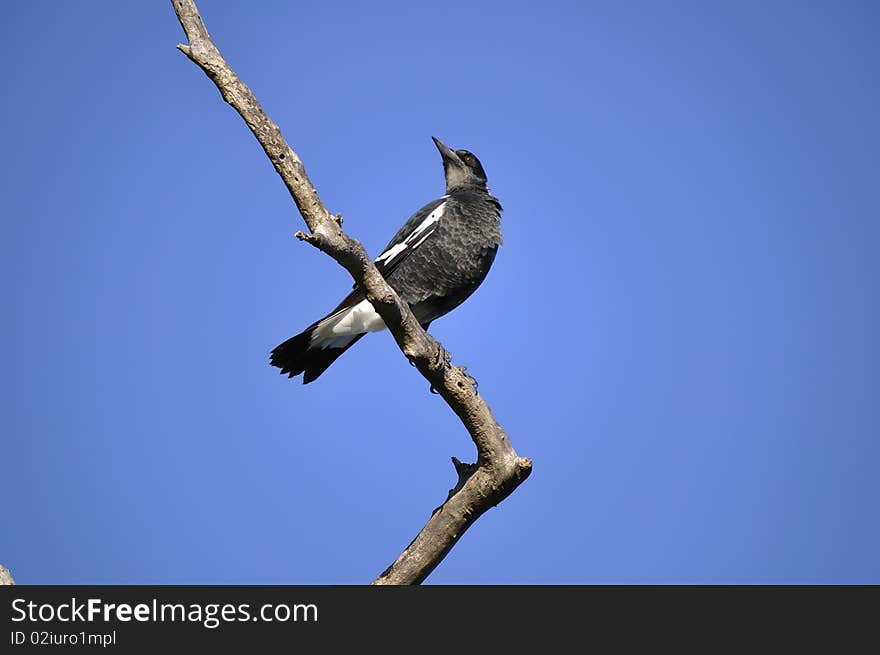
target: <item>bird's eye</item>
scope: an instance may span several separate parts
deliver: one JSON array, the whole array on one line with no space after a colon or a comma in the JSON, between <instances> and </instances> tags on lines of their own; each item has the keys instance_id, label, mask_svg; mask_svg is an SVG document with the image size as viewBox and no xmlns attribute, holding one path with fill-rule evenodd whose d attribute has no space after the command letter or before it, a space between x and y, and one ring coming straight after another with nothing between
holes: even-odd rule
<instances>
[{"instance_id":1,"label":"bird's eye","mask_svg":"<svg viewBox=\"0 0 880 655\"><path fill-rule=\"evenodd\" d=\"M463 156L463 160L468 167L472 167L476 164L476 160L475 158L472 154L468 153Z\"/></svg>"}]
</instances>

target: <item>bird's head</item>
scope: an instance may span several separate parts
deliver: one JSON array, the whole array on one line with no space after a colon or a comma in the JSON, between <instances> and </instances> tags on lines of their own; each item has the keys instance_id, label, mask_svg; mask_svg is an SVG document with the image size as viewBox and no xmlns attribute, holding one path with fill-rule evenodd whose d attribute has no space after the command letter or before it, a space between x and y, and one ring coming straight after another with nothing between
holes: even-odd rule
<instances>
[{"instance_id":1,"label":"bird's head","mask_svg":"<svg viewBox=\"0 0 880 655\"><path fill-rule=\"evenodd\" d=\"M487 180L485 172L480 162L475 155L466 150L452 150L435 137L431 137L440 152L443 162L447 188L447 194L457 190L473 188L480 189L486 189Z\"/></svg>"}]
</instances>

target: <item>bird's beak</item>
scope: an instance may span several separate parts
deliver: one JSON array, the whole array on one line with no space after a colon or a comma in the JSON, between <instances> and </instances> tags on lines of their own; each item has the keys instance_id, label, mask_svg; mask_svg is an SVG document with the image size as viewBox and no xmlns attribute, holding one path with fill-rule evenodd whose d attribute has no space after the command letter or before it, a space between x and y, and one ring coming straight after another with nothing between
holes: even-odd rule
<instances>
[{"instance_id":1,"label":"bird's beak","mask_svg":"<svg viewBox=\"0 0 880 655\"><path fill-rule=\"evenodd\" d=\"M442 157L445 163L459 164L461 163L458 156L455 151L447 146L438 139L432 136L432 138Z\"/></svg>"}]
</instances>

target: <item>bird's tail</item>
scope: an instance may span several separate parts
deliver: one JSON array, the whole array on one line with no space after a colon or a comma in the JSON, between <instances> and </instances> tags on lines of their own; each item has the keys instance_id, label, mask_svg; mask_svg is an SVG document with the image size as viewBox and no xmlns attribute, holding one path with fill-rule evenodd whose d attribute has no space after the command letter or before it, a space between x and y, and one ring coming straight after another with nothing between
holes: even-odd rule
<instances>
[{"instance_id":1,"label":"bird's tail","mask_svg":"<svg viewBox=\"0 0 880 655\"><path fill-rule=\"evenodd\" d=\"M364 298L364 293L356 288L329 314L311 325L299 334L286 340L271 351L270 364L280 368L282 373L292 377L302 373L304 385L313 381L318 377L341 355L369 331L374 331L385 326L372 307Z\"/></svg>"},{"instance_id":2,"label":"bird's tail","mask_svg":"<svg viewBox=\"0 0 880 655\"><path fill-rule=\"evenodd\" d=\"M335 344L329 347L322 347L313 343L312 334L319 324L318 322L301 333L288 339L271 350L270 364L281 369L281 374L286 374L291 377L304 373L303 383L307 384L317 378L339 357L365 334L353 335L347 342Z\"/></svg>"}]
</instances>

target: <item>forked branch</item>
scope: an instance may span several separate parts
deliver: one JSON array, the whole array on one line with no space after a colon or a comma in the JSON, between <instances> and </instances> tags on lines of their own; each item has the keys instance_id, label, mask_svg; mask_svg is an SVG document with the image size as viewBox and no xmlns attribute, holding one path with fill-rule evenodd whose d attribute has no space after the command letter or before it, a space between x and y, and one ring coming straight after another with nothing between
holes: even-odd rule
<instances>
[{"instance_id":1,"label":"forked branch","mask_svg":"<svg viewBox=\"0 0 880 655\"><path fill-rule=\"evenodd\" d=\"M453 459L459 478L446 501L434 512L426 525L397 559L372 584L417 584L424 580L480 515L506 498L531 472L531 461L516 454L505 433L476 389L474 380L461 369L452 365L448 354L439 343L422 329L410 310L381 275L360 243L343 232L340 218L327 210L307 175L301 160L284 139L279 128L266 114L252 92L229 66L212 40L193 0L171 0L189 44L178 46L217 86L224 100L240 114L262 147L283 181L308 227L308 233L298 232L297 237L311 244L337 261L366 292L367 297L388 327L400 349L458 416L471 436L477 448L477 463L470 466Z\"/></svg>"}]
</instances>

